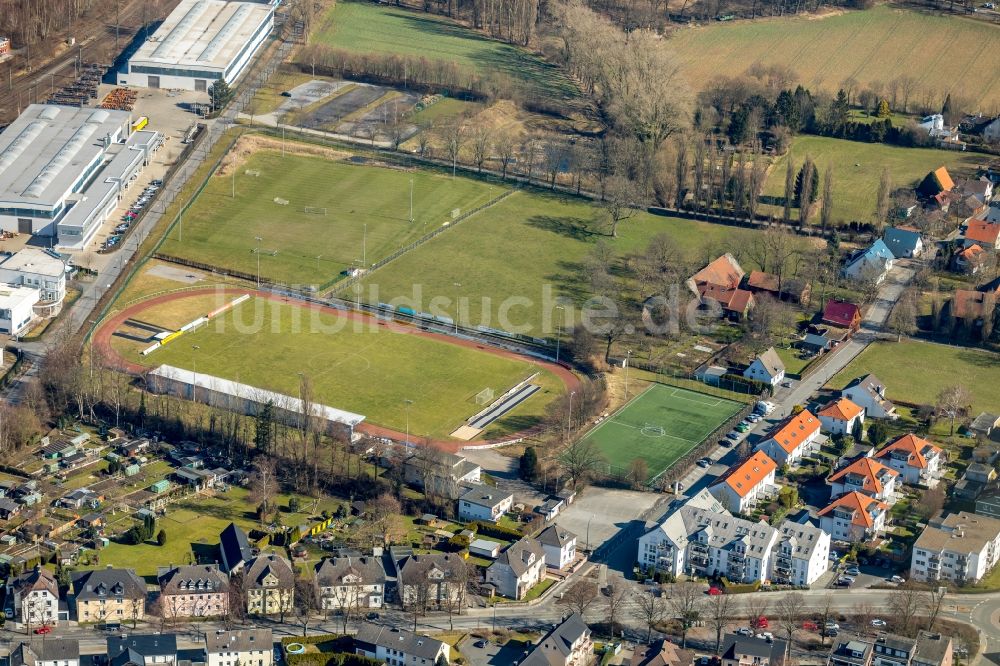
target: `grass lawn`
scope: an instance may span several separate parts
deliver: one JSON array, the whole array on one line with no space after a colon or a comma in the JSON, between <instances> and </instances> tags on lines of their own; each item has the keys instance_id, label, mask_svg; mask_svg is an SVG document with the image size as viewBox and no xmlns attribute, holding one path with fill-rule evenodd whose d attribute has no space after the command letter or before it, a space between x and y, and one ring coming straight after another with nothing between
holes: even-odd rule
<instances>
[{"instance_id":1,"label":"grass lawn","mask_svg":"<svg viewBox=\"0 0 1000 666\"><path fill-rule=\"evenodd\" d=\"M131 357L151 366L162 364L191 368L197 363L196 371L239 381L296 397L300 389L300 370L309 378L317 402L365 415L370 422L404 431L407 421L404 401L410 398L409 429L413 435L445 436L482 407L475 402L475 395L485 387L493 387L497 395L536 372L539 368L526 360L515 360L421 336L375 328L374 321L355 324L335 314L304 309L296 305L253 298L210 324L146 357ZM538 378L543 389L505 417L499 427L524 428L542 415L543 408L562 391L561 381L545 372ZM145 318L155 322L155 309L144 313Z\"/></svg>"},{"instance_id":2,"label":"grass lawn","mask_svg":"<svg viewBox=\"0 0 1000 666\"><path fill-rule=\"evenodd\" d=\"M460 100L452 98L443 98L426 108L411 115L408 120L417 125L432 124L445 119L465 115L473 115L483 109L483 105L479 103Z\"/></svg>"},{"instance_id":3,"label":"grass lawn","mask_svg":"<svg viewBox=\"0 0 1000 666\"><path fill-rule=\"evenodd\" d=\"M776 347L775 350L785 366L786 373L798 375L811 363L813 359L804 359L800 358L800 351L793 348Z\"/></svg>"},{"instance_id":4,"label":"grass lawn","mask_svg":"<svg viewBox=\"0 0 1000 666\"><path fill-rule=\"evenodd\" d=\"M673 34L669 44L682 60L683 71L693 86L705 85L720 73L739 74L752 63L784 65L792 69L802 84L816 92L823 90L834 94L845 78L854 77L862 87L877 81L885 83L902 76L914 77L920 92L911 94L910 103L924 99L924 91L931 92L938 107L947 93L970 100L969 108L996 105L1000 100L1000 73L994 65L1000 60L1000 28L984 22L936 13L911 11L883 5L863 11L839 12L818 20L814 15L722 23L680 29Z\"/></svg>"},{"instance_id":5,"label":"grass lawn","mask_svg":"<svg viewBox=\"0 0 1000 666\"><path fill-rule=\"evenodd\" d=\"M258 257L261 275L282 282L294 284L324 284L336 279L341 272L363 260L371 264L451 219L452 209L468 210L488 201L491 189L487 183L426 172L358 165L314 156L294 155L265 150L255 153L235 170L236 198L232 199L232 176L216 174L161 247L163 253L256 275ZM412 180L414 223L409 222L410 186ZM304 208L326 208L326 214L305 213ZM287 205L274 204L275 197L289 201ZM259 176L245 175L247 170L260 172ZM492 194L498 195L502 190L495 186Z\"/></svg>"},{"instance_id":6,"label":"grass lawn","mask_svg":"<svg viewBox=\"0 0 1000 666\"><path fill-rule=\"evenodd\" d=\"M337 3L327 12L309 39L314 43L323 43L335 48L358 53L395 54L451 63L480 75L498 75L523 86L528 92L558 99L578 96L578 90L559 69L521 48L485 37L443 17L385 5L347 1Z\"/></svg>"},{"instance_id":7,"label":"grass lawn","mask_svg":"<svg viewBox=\"0 0 1000 666\"><path fill-rule=\"evenodd\" d=\"M790 154L796 168L800 168L806 157L811 156L819 168L821 185L826 169L833 168L834 219L841 221L870 221L874 214L878 188L883 168L889 167L894 187L912 186L918 184L929 171L945 165L956 180L962 174L969 175L972 169L984 159L980 154L928 148L908 148L843 140L832 138L800 135L794 138L790 152L776 160L769 173L764 190L764 197L774 197L774 205L763 207L780 215L783 203L786 163ZM816 212L813 220L819 220Z\"/></svg>"},{"instance_id":8,"label":"grass lawn","mask_svg":"<svg viewBox=\"0 0 1000 666\"><path fill-rule=\"evenodd\" d=\"M871 345L842 371L831 380L827 387L837 389L842 388L853 379L866 373L874 373L887 386L887 396L890 400L897 399L913 403L933 405L939 392L946 387L961 383L972 393L974 414L983 411L1000 413L1000 391L995 390L1000 383L1000 355L975 349L942 345L919 341L904 341L899 343L877 342Z\"/></svg>"},{"instance_id":9,"label":"grass lawn","mask_svg":"<svg viewBox=\"0 0 1000 666\"><path fill-rule=\"evenodd\" d=\"M716 428L740 410L739 403L684 389L657 384L653 384L650 388L635 398L623 409L588 433L586 438L594 441L609 464L625 471L634 459L640 458L646 461L651 479L658 475L700 443Z\"/></svg>"},{"instance_id":10,"label":"grass lawn","mask_svg":"<svg viewBox=\"0 0 1000 666\"><path fill-rule=\"evenodd\" d=\"M558 326L578 321L571 306L557 313L555 298L567 299L569 304L580 306L591 296L583 264L600 240L606 242L618 257L644 248L652 237L665 233L691 259L701 263L709 258L705 248L712 247L712 259L725 248L737 248L757 232L702 222L639 213L619 225L618 238L611 238L604 210L578 198L522 190L376 271L367 281L366 299L374 303L373 289L379 300L426 311L435 297L440 310L453 318L455 297L461 297L460 321L541 337L554 337Z\"/></svg>"}]
</instances>

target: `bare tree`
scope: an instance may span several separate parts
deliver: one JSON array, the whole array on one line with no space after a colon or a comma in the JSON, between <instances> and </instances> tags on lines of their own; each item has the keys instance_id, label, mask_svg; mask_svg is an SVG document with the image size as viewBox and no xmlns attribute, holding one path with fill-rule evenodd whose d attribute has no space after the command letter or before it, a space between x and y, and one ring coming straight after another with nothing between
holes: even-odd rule
<instances>
[{"instance_id":1,"label":"bare tree","mask_svg":"<svg viewBox=\"0 0 1000 666\"><path fill-rule=\"evenodd\" d=\"M629 600L628 587L623 579L613 582L609 582L605 594L606 612L611 634L614 636L623 612Z\"/></svg>"},{"instance_id":2,"label":"bare tree","mask_svg":"<svg viewBox=\"0 0 1000 666\"><path fill-rule=\"evenodd\" d=\"M889 593L887 601L887 606L893 617L898 633L908 636L916 615L923 605L922 592L918 590L904 585Z\"/></svg>"},{"instance_id":3,"label":"bare tree","mask_svg":"<svg viewBox=\"0 0 1000 666\"><path fill-rule=\"evenodd\" d=\"M228 628L236 623L245 624L248 610L246 585L244 576L242 572L231 573L229 584L228 593L226 604L226 614L224 620Z\"/></svg>"},{"instance_id":4,"label":"bare tree","mask_svg":"<svg viewBox=\"0 0 1000 666\"><path fill-rule=\"evenodd\" d=\"M596 582L588 578L580 580L571 586L563 595L561 601L569 605L578 613L583 616L588 608L594 603L598 597L599 591Z\"/></svg>"},{"instance_id":5,"label":"bare tree","mask_svg":"<svg viewBox=\"0 0 1000 666\"><path fill-rule=\"evenodd\" d=\"M604 461L603 456L592 439L581 439L569 445L565 450L561 459L562 465L574 488L587 483L598 471L600 466Z\"/></svg>"},{"instance_id":6,"label":"bare tree","mask_svg":"<svg viewBox=\"0 0 1000 666\"><path fill-rule=\"evenodd\" d=\"M611 224L611 237L617 237L618 225L623 221L633 216L637 211L635 200L636 192L632 181L626 177L615 175L608 180L605 199L603 205Z\"/></svg>"},{"instance_id":7,"label":"bare tree","mask_svg":"<svg viewBox=\"0 0 1000 666\"><path fill-rule=\"evenodd\" d=\"M722 645L721 640L726 627L740 612L738 600L733 595L725 594L715 595L710 597L707 604L707 615L710 623L715 631L716 637L716 645L715 650L716 654L720 654Z\"/></svg>"},{"instance_id":8,"label":"bare tree","mask_svg":"<svg viewBox=\"0 0 1000 666\"><path fill-rule=\"evenodd\" d=\"M823 184L822 202L820 215L821 223L821 228L824 233L832 226L833 206L833 169L828 167L824 175Z\"/></svg>"},{"instance_id":9,"label":"bare tree","mask_svg":"<svg viewBox=\"0 0 1000 666\"><path fill-rule=\"evenodd\" d=\"M972 396L970 391L964 386L959 384L946 387L938 394L935 405L937 413L947 415L950 419L950 435L954 435L955 423L956 417L965 413L972 401Z\"/></svg>"},{"instance_id":10,"label":"bare tree","mask_svg":"<svg viewBox=\"0 0 1000 666\"><path fill-rule=\"evenodd\" d=\"M767 617L770 607L770 600L766 595L752 594L746 596L745 606L749 620L749 625L752 630L756 632L760 627L760 618Z\"/></svg>"},{"instance_id":11,"label":"bare tree","mask_svg":"<svg viewBox=\"0 0 1000 666\"><path fill-rule=\"evenodd\" d=\"M669 602L673 617L680 623L682 640L681 647L686 648L687 633L700 618L703 605L703 594L699 585L693 582L674 583L670 588Z\"/></svg>"},{"instance_id":12,"label":"bare tree","mask_svg":"<svg viewBox=\"0 0 1000 666\"><path fill-rule=\"evenodd\" d=\"M630 610L633 617L647 628L646 642L650 642L653 629L665 620L670 610L670 607L661 587L651 587L633 594Z\"/></svg>"},{"instance_id":13,"label":"bare tree","mask_svg":"<svg viewBox=\"0 0 1000 666\"><path fill-rule=\"evenodd\" d=\"M493 138L492 133L487 126L479 126L474 130L472 144L474 161L477 168L478 173L482 172L484 163L488 157L493 145Z\"/></svg>"},{"instance_id":14,"label":"bare tree","mask_svg":"<svg viewBox=\"0 0 1000 666\"><path fill-rule=\"evenodd\" d=\"M516 151L516 145L510 133L505 131L500 131L494 142L494 148L501 166L501 174L502 180L505 180L510 166L514 160Z\"/></svg>"},{"instance_id":15,"label":"bare tree","mask_svg":"<svg viewBox=\"0 0 1000 666\"><path fill-rule=\"evenodd\" d=\"M405 535L401 522L403 513L399 500L389 493L383 493L374 500L367 503L366 508L368 515L368 523L371 527L372 545L380 545L389 546L397 539Z\"/></svg>"},{"instance_id":16,"label":"bare tree","mask_svg":"<svg viewBox=\"0 0 1000 666\"><path fill-rule=\"evenodd\" d=\"M871 627L872 621L876 615L876 609L870 602L858 602L853 607L853 614L857 619L858 626L866 629Z\"/></svg>"},{"instance_id":17,"label":"bare tree","mask_svg":"<svg viewBox=\"0 0 1000 666\"><path fill-rule=\"evenodd\" d=\"M785 660L789 659L793 635L801 619L803 610L805 606L805 598L800 592L792 592L783 596L776 602L775 607L777 617L779 625L785 633L787 641Z\"/></svg>"},{"instance_id":18,"label":"bare tree","mask_svg":"<svg viewBox=\"0 0 1000 666\"><path fill-rule=\"evenodd\" d=\"M887 323L890 330L897 334L897 342L899 342L904 335L912 335L917 329L918 306L915 293L910 289L906 289L894 306L891 312Z\"/></svg>"},{"instance_id":19,"label":"bare tree","mask_svg":"<svg viewBox=\"0 0 1000 666\"><path fill-rule=\"evenodd\" d=\"M947 592L947 586L941 586L935 590L928 590L924 595L925 613L927 617L927 631L934 631L934 626L939 617L943 607L945 595Z\"/></svg>"},{"instance_id":20,"label":"bare tree","mask_svg":"<svg viewBox=\"0 0 1000 666\"><path fill-rule=\"evenodd\" d=\"M834 599L831 593L828 593L823 596L819 609L820 614L821 636L821 644L826 645L827 633L826 627L832 616Z\"/></svg>"},{"instance_id":21,"label":"bare tree","mask_svg":"<svg viewBox=\"0 0 1000 666\"><path fill-rule=\"evenodd\" d=\"M258 507L261 524L272 509L272 503L278 492L277 469L275 460L268 455L260 455L254 462L250 482L250 498Z\"/></svg>"},{"instance_id":22,"label":"bare tree","mask_svg":"<svg viewBox=\"0 0 1000 666\"><path fill-rule=\"evenodd\" d=\"M310 622L317 607L317 597L316 588L313 581L302 576L296 577L294 585L294 611L300 622L302 627L303 636L307 635Z\"/></svg>"}]
</instances>

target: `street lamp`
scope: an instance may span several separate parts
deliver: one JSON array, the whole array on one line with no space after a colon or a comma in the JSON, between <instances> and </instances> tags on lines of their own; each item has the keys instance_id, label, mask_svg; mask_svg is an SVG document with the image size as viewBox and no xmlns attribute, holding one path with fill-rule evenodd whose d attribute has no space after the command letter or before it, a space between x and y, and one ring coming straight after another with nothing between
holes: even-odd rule
<instances>
[{"instance_id":1,"label":"street lamp","mask_svg":"<svg viewBox=\"0 0 1000 666\"><path fill-rule=\"evenodd\" d=\"M196 345L192 345L192 355L193 371L192 394L192 401L196 401L197 375L197 367L196 365L197 361L197 357L195 352L199 350L200 346Z\"/></svg>"},{"instance_id":2,"label":"street lamp","mask_svg":"<svg viewBox=\"0 0 1000 666\"><path fill-rule=\"evenodd\" d=\"M569 406L567 418L567 440L569 440L571 429L572 403L573 401L573 396L575 395L575 391L572 391L569 396Z\"/></svg>"},{"instance_id":3,"label":"street lamp","mask_svg":"<svg viewBox=\"0 0 1000 666\"><path fill-rule=\"evenodd\" d=\"M558 365L560 356L561 329L562 318L557 321L557 333L556 340L557 344L556 349L555 361ZM565 307L557 305L555 309L563 312L563 319L565 316Z\"/></svg>"},{"instance_id":4,"label":"street lamp","mask_svg":"<svg viewBox=\"0 0 1000 666\"><path fill-rule=\"evenodd\" d=\"M628 379L630 360L631 350L626 350L625 369L624 396L626 403L628 399Z\"/></svg>"},{"instance_id":5,"label":"street lamp","mask_svg":"<svg viewBox=\"0 0 1000 666\"><path fill-rule=\"evenodd\" d=\"M406 438L404 444L405 448L410 446L409 439L409 411L410 407L413 403L413 401L409 399L404 399L405 410L406 418Z\"/></svg>"},{"instance_id":6,"label":"street lamp","mask_svg":"<svg viewBox=\"0 0 1000 666\"><path fill-rule=\"evenodd\" d=\"M257 243L256 251L257 259L257 288L260 289L260 254L261 250L260 245L263 239L259 236L254 236L255 240Z\"/></svg>"}]
</instances>

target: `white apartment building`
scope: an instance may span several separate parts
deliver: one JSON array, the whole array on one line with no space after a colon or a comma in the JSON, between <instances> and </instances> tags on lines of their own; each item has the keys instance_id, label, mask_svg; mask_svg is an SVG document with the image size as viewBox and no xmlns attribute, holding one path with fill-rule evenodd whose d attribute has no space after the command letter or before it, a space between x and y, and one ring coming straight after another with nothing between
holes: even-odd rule
<instances>
[{"instance_id":1,"label":"white apartment building","mask_svg":"<svg viewBox=\"0 0 1000 666\"><path fill-rule=\"evenodd\" d=\"M841 496L819 512L821 528L837 541L852 543L866 542L884 535L888 507L886 503L864 494L854 491Z\"/></svg>"},{"instance_id":2,"label":"white apartment building","mask_svg":"<svg viewBox=\"0 0 1000 666\"><path fill-rule=\"evenodd\" d=\"M774 427L756 446L756 450L764 452L780 466L796 464L801 458L820 447L819 441L821 426L819 419L808 410L804 410L799 413L789 417Z\"/></svg>"},{"instance_id":3,"label":"white apartment building","mask_svg":"<svg viewBox=\"0 0 1000 666\"><path fill-rule=\"evenodd\" d=\"M797 586L809 586L829 569L830 535L818 527L810 523L801 524L786 520L778 528L778 539L775 546L771 576L771 580Z\"/></svg>"},{"instance_id":4,"label":"white apartment building","mask_svg":"<svg viewBox=\"0 0 1000 666\"><path fill-rule=\"evenodd\" d=\"M884 464L900 473L902 482L911 485L934 486L943 472L944 460L944 450L930 442L912 434L908 434L898 438L875 453L874 457Z\"/></svg>"},{"instance_id":5,"label":"white apartment building","mask_svg":"<svg viewBox=\"0 0 1000 666\"><path fill-rule=\"evenodd\" d=\"M911 560L911 575L913 579L926 582L947 581L959 584L971 584L979 581L995 566L1000 558L1000 520L994 518L962 512L932 518L913 546Z\"/></svg>"},{"instance_id":6,"label":"white apartment building","mask_svg":"<svg viewBox=\"0 0 1000 666\"><path fill-rule=\"evenodd\" d=\"M538 540L541 544L545 554L546 565L556 569L562 569L573 563L576 558L577 535L554 524L548 527L539 534Z\"/></svg>"},{"instance_id":7,"label":"white apartment building","mask_svg":"<svg viewBox=\"0 0 1000 666\"><path fill-rule=\"evenodd\" d=\"M642 566L678 575L723 576L734 582L745 583L762 582L769 577L772 566L773 549L778 540L778 531L764 522L754 522L690 506L684 506L639 538L637 559Z\"/></svg>"},{"instance_id":8,"label":"white apartment building","mask_svg":"<svg viewBox=\"0 0 1000 666\"><path fill-rule=\"evenodd\" d=\"M0 332L13 336L19 336L27 332L35 318L35 311L34 307L39 301L39 291L34 288L0 284Z\"/></svg>"},{"instance_id":9,"label":"white apartment building","mask_svg":"<svg viewBox=\"0 0 1000 666\"><path fill-rule=\"evenodd\" d=\"M896 487L899 476L899 472L886 466L873 458L861 457L831 475L827 481L831 487L831 496L835 498L853 492L858 492L875 498L891 505L896 501Z\"/></svg>"},{"instance_id":10,"label":"white apartment building","mask_svg":"<svg viewBox=\"0 0 1000 666\"><path fill-rule=\"evenodd\" d=\"M764 451L757 451L744 461L735 465L708 489L716 499L732 513L743 513L749 510L761 500L774 495L777 491L775 480L777 465Z\"/></svg>"},{"instance_id":11,"label":"white apartment building","mask_svg":"<svg viewBox=\"0 0 1000 666\"><path fill-rule=\"evenodd\" d=\"M541 582L545 575L546 565L545 551L537 540L525 537L510 545L487 569L485 578L486 582L492 584L499 595L520 601L535 585Z\"/></svg>"},{"instance_id":12,"label":"white apartment building","mask_svg":"<svg viewBox=\"0 0 1000 666\"><path fill-rule=\"evenodd\" d=\"M379 608L383 606L386 575L380 560L373 557L342 557L338 558L325 558L316 565L314 579L321 610L328 610L370 608Z\"/></svg>"},{"instance_id":13,"label":"white apartment building","mask_svg":"<svg viewBox=\"0 0 1000 666\"><path fill-rule=\"evenodd\" d=\"M27 247L8 255L0 255L0 283L34 288L39 291L39 302L34 306L36 315L42 317L54 316L59 313L66 295L66 262L54 252L33 247Z\"/></svg>"},{"instance_id":14,"label":"white apartment building","mask_svg":"<svg viewBox=\"0 0 1000 666\"><path fill-rule=\"evenodd\" d=\"M58 620L58 609L59 597L58 584L53 574L47 569L38 566L12 579L8 586L8 595L12 596L15 619L25 625L36 628L45 625L56 625Z\"/></svg>"}]
</instances>

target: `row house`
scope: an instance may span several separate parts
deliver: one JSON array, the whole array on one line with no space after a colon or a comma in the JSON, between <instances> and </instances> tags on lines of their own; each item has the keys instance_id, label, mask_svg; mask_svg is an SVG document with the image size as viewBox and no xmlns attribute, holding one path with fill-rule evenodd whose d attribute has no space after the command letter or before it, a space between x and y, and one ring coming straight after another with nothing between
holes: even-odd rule
<instances>
[{"instance_id":1,"label":"row house","mask_svg":"<svg viewBox=\"0 0 1000 666\"><path fill-rule=\"evenodd\" d=\"M891 506L896 500L897 483L900 473L888 467L877 460L867 457L861 457L842 468L833 474L826 480L831 487L831 497L835 498L853 492L859 492L886 503Z\"/></svg>"},{"instance_id":2,"label":"row house","mask_svg":"<svg viewBox=\"0 0 1000 666\"><path fill-rule=\"evenodd\" d=\"M131 569L109 568L74 573L71 580L72 602L75 604L78 622L111 622L120 623L124 621L142 620L145 616L147 592L146 583Z\"/></svg>"},{"instance_id":3,"label":"row house","mask_svg":"<svg viewBox=\"0 0 1000 666\"><path fill-rule=\"evenodd\" d=\"M945 462L943 449L930 442L912 434L908 434L898 438L875 453L874 458L898 472L903 483L930 487L936 485L942 474Z\"/></svg>"},{"instance_id":4,"label":"row house","mask_svg":"<svg viewBox=\"0 0 1000 666\"><path fill-rule=\"evenodd\" d=\"M229 578L219 570L217 564L168 567L161 569L158 575L158 581L160 588L160 610L168 618L191 618L220 617L227 614L229 607Z\"/></svg>"},{"instance_id":5,"label":"row house","mask_svg":"<svg viewBox=\"0 0 1000 666\"><path fill-rule=\"evenodd\" d=\"M274 655L272 631L269 627L226 631L220 630L205 632L205 666L274 666Z\"/></svg>"},{"instance_id":6,"label":"row house","mask_svg":"<svg viewBox=\"0 0 1000 666\"><path fill-rule=\"evenodd\" d=\"M757 451L762 451L780 466L791 465L795 464L806 455L820 448L820 437L821 425L819 419L807 409L785 419L774 427L755 447Z\"/></svg>"}]
</instances>

